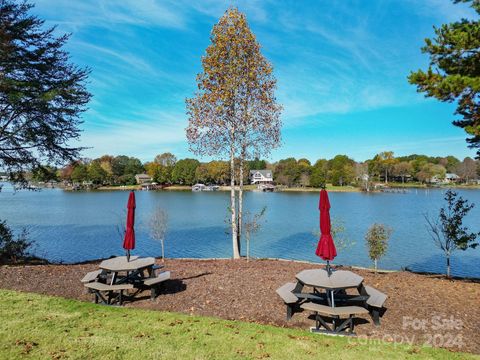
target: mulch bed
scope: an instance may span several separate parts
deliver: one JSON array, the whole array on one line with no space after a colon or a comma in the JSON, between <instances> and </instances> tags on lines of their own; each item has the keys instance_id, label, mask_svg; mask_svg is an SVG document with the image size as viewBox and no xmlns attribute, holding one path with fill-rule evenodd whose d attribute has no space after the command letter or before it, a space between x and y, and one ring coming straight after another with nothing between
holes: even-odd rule
<instances>
[{"instance_id":1,"label":"mulch bed","mask_svg":"<svg viewBox=\"0 0 480 360\"><path fill-rule=\"evenodd\" d=\"M295 274L305 269L315 268L319 265L286 261L264 260L182 260L171 259L166 261L167 269L172 270L172 279L165 283L160 296L152 302L147 291L125 306L220 317L221 318L308 329L313 323L306 313L296 313L290 322L285 320L286 308L274 291L286 282L295 280ZM364 283L374 287L390 296L386 303L387 310L381 321L381 326L375 327L368 316L356 326L356 332L361 338L376 339L422 345L427 344L480 354L480 339L478 335L480 320L480 283L466 280L448 280L440 276L415 274L408 272L374 273L367 270L353 269L364 278ZM59 296L87 301L92 301L92 295L87 293L79 281L85 273L99 268L97 263L70 265L0 266L0 287L10 289Z\"/></svg>"}]
</instances>

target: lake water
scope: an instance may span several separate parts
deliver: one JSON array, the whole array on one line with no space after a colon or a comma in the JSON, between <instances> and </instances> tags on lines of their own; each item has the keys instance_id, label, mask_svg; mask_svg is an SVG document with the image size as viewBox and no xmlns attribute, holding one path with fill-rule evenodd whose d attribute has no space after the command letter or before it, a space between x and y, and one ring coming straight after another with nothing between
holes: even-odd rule
<instances>
[{"instance_id":1,"label":"lake water","mask_svg":"<svg viewBox=\"0 0 480 360\"><path fill-rule=\"evenodd\" d=\"M125 216L128 192L117 191L107 192L67 192L57 189L50 189L37 192L26 191L14 192L7 184L0 193L0 219L4 219L16 229L26 226L30 229L32 239L36 241L35 254L53 261L78 262L123 254L122 242L116 228ZM370 225L376 222L387 224L394 229L387 254L379 261L379 267L387 269L399 269L406 267L419 271L444 272L445 261L441 251L436 248L426 230L423 213L437 214L443 203L444 190L414 190L406 194L330 193L332 217L344 223L347 237L356 243L352 246L341 251L333 263L362 266L371 266L364 240L364 235ZM185 257L202 258L231 256L231 239L227 233L227 218L229 202L229 193L219 192L195 193L184 191L143 192L139 191L136 195L137 204L136 221L137 248L132 252L143 256L160 254L160 244L149 238L147 226L149 214L155 207L160 206L168 212L169 224L165 244L167 257ZM245 207L255 213L266 207L265 223L251 241L251 256L320 261L314 254L317 240L312 233L319 227L318 193L274 193L246 192ZM452 261L453 275L473 277L480 277L480 248L456 252ZM478 205L469 215L466 223L474 229L480 232L480 190L463 190L458 193Z\"/></svg>"}]
</instances>

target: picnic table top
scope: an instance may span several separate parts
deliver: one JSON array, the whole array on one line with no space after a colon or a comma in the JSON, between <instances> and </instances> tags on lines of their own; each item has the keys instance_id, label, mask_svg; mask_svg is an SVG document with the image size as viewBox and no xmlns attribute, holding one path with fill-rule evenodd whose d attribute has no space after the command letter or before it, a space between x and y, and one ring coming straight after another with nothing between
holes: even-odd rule
<instances>
[{"instance_id":1,"label":"picnic table top","mask_svg":"<svg viewBox=\"0 0 480 360\"><path fill-rule=\"evenodd\" d=\"M310 270L304 270L296 275L297 280L298 280L305 285L327 289L331 290L338 289L356 288L363 282L363 278L360 276L350 271L342 270L333 271L330 277L325 269L312 269Z\"/></svg>"},{"instance_id":2,"label":"picnic table top","mask_svg":"<svg viewBox=\"0 0 480 360\"><path fill-rule=\"evenodd\" d=\"M126 256L117 257L102 261L99 266L102 269L114 272L125 271L133 271L155 265L155 258L152 257L140 258L137 256L131 256L128 262Z\"/></svg>"}]
</instances>

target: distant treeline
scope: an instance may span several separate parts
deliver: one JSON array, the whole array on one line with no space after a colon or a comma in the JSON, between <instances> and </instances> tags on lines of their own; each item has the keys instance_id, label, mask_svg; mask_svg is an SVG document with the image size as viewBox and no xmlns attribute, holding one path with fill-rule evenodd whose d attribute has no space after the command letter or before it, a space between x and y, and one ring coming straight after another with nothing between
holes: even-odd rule
<instances>
[{"instance_id":1,"label":"distant treeline","mask_svg":"<svg viewBox=\"0 0 480 360\"><path fill-rule=\"evenodd\" d=\"M338 155L331 159L319 159L313 164L307 159L286 158L273 163L258 159L246 162L247 170L272 170L275 184L288 186L319 187L327 183L340 186L349 185L363 186L370 181L387 181L431 183L444 179L447 173L453 173L459 176L458 181L465 182L478 179L480 174L480 162L467 157L461 161L454 156L440 157L431 157L423 155L414 155L395 157L393 152L383 152L364 162L357 162L345 155ZM145 173L151 176L155 183L169 185L173 184L190 185L198 183L230 184L230 164L226 161L216 160L203 163L195 159L187 158L178 160L172 153L165 153L156 156L151 162L143 163L135 157L105 155L96 159L85 159L74 162L63 168L59 169L49 166L44 166L32 172L31 177L33 181L63 181L71 183L89 182L99 185L132 185L136 183L135 175ZM248 171L245 171L245 180L248 180Z\"/></svg>"}]
</instances>

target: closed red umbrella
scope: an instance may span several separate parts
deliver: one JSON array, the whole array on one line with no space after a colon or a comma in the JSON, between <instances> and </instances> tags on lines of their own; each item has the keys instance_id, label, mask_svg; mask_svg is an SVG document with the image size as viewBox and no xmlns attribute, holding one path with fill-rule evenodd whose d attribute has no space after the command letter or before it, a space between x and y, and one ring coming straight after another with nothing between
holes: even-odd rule
<instances>
[{"instance_id":1,"label":"closed red umbrella","mask_svg":"<svg viewBox=\"0 0 480 360\"><path fill-rule=\"evenodd\" d=\"M330 211L330 204L327 191L323 188L320 193L319 207L320 213L320 226L321 234L319 242L316 251L316 255L323 259L327 261L327 270L330 274L330 266L329 261L333 260L337 254L334 242L331 233L331 223L329 209Z\"/></svg>"},{"instance_id":2,"label":"closed red umbrella","mask_svg":"<svg viewBox=\"0 0 480 360\"><path fill-rule=\"evenodd\" d=\"M130 191L127 207L127 212L126 229L124 238L123 247L127 252L127 261L129 261L130 255L130 250L133 250L135 247L135 234L134 230L135 214L135 209L136 205L135 200L135 193L132 191Z\"/></svg>"}]
</instances>

